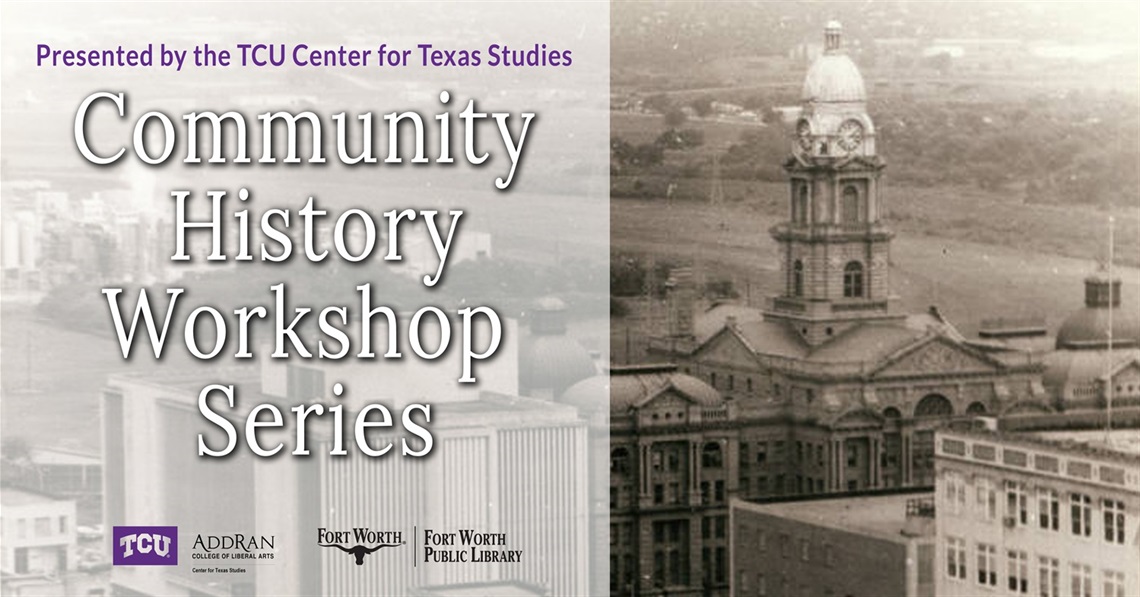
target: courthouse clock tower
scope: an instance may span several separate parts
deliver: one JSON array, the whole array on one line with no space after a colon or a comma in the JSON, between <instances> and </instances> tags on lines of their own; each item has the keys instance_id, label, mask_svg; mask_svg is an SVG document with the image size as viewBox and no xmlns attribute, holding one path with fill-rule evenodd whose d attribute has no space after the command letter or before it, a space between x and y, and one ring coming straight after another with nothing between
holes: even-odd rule
<instances>
[{"instance_id":1,"label":"courthouse clock tower","mask_svg":"<svg viewBox=\"0 0 1140 597\"><path fill-rule=\"evenodd\" d=\"M902 319L893 313L888 281L890 239L894 235L882 219L885 211L880 199L879 180L885 165L877 153L875 128L866 111L866 94L862 75L842 47L840 24L833 21L826 24L824 53L814 61L806 76L801 94L802 110L792 135L792 154L784 166L789 175L789 219L770 230L781 247L781 271L784 275L784 290L774 298L764 318L787 321L811 346L822 344L857 323Z\"/></svg>"}]
</instances>

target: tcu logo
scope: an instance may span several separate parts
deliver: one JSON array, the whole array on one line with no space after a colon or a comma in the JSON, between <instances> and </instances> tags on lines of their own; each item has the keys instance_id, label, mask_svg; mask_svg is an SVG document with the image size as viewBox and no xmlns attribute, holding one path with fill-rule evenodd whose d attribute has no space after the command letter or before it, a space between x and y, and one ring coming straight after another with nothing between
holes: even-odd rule
<instances>
[{"instance_id":1,"label":"tcu logo","mask_svg":"<svg viewBox=\"0 0 1140 597\"><path fill-rule=\"evenodd\" d=\"M177 541L177 527L124 527L114 526L113 531L113 565L177 565L178 556Z\"/></svg>"}]
</instances>

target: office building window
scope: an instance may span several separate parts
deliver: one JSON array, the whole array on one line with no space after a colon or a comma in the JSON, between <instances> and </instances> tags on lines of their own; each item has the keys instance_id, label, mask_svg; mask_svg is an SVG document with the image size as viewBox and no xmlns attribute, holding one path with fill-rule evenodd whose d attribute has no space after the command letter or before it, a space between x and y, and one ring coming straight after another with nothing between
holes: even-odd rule
<instances>
[{"instance_id":1,"label":"office building window","mask_svg":"<svg viewBox=\"0 0 1140 597\"><path fill-rule=\"evenodd\" d=\"M964 540L956 537L948 537L946 541L947 560L947 573L950 578L954 579L965 580L967 576L966 563L966 552Z\"/></svg>"},{"instance_id":2,"label":"office building window","mask_svg":"<svg viewBox=\"0 0 1140 597\"><path fill-rule=\"evenodd\" d=\"M1091 499L1088 495L1076 493L1070 493L1071 517L1071 526L1072 534L1080 536L1091 536Z\"/></svg>"},{"instance_id":3,"label":"office building window","mask_svg":"<svg viewBox=\"0 0 1140 597\"><path fill-rule=\"evenodd\" d=\"M1008 588L1011 593L1028 593L1028 559L1026 551L1009 550L1007 553L1007 562Z\"/></svg>"},{"instance_id":4,"label":"office building window","mask_svg":"<svg viewBox=\"0 0 1140 597\"><path fill-rule=\"evenodd\" d=\"M51 521L50 517L37 517L34 522L34 533L35 537L46 537L51 535Z\"/></svg>"},{"instance_id":5,"label":"office building window","mask_svg":"<svg viewBox=\"0 0 1140 597\"><path fill-rule=\"evenodd\" d=\"M1028 521L1028 509L1025 483L1010 481L1006 481L1005 485L1006 489L1007 503L1005 517L1015 525L1025 525Z\"/></svg>"},{"instance_id":6,"label":"office building window","mask_svg":"<svg viewBox=\"0 0 1140 597\"><path fill-rule=\"evenodd\" d=\"M1124 544L1125 522L1124 503L1120 501L1103 499L1104 529L1105 541L1111 543Z\"/></svg>"},{"instance_id":7,"label":"office building window","mask_svg":"<svg viewBox=\"0 0 1140 597\"><path fill-rule=\"evenodd\" d=\"M1044 488L1038 488L1038 508L1039 525L1041 529L1056 531L1059 529L1059 500L1057 492L1055 490Z\"/></svg>"},{"instance_id":8,"label":"office building window","mask_svg":"<svg viewBox=\"0 0 1140 597\"><path fill-rule=\"evenodd\" d=\"M1125 578L1122 572L1110 570L1103 570L1103 591L1104 597L1124 597L1125 593Z\"/></svg>"},{"instance_id":9,"label":"office building window","mask_svg":"<svg viewBox=\"0 0 1140 597\"><path fill-rule=\"evenodd\" d=\"M319 369L294 365L287 365L286 393L288 398L303 401L307 401L324 397L326 389L323 370Z\"/></svg>"},{"instance_id":10,"label":"office building window","mask_svg":"<svg viewBox=\"0 0 1140 597\"><path fill-rule=\"evenodd\" d=\"M993 521L997 516L997 491L994 483L991 478L979 477L976 482L976 507L983 519Z\"/></svg>"},{"instance_id":11,"label":"office building window","mask_svg":"<svg viewBox=\"0 0 1140 597\"><path fill-rule=\"evenodd\" d=\"M946 503L951 514L958 515L962 513L964 509L966 492L965 482L961 474L955 471L946 471L945 475Z\"/></svg>"},{"instance_id":12,"label":"office building window","mask_svg":"<svg viewBox=\"0 0 1140 597\"><path fill-rule=\"evenodd\" d=\"M1039 557L1039 590L1041 597L1059 597L1060 593L1059 589L1060 584L1059 561L1055 558L1045 557Z\"/></svg>"},{"instance_id":13,"label":"office building window","mask_svg":"<svg viewBox=\"0 0 1140 597\"><path fill-rule=\"evenodd\" d=\"M1072 563L1070 567L1071 591L1072 597L1092 597L1092 576L1091 567L1087 565L1076 563Z\"/></svg>"},{"instance_id":14,"label":"office building window","mask_svg":"<svg viewBox=\"0 0 1140 597\"><path fill-rule=\"evenodd\" d=\"M996 546L989 544L977 543L977 565L978 571L977 576L978 584L990 586L997 586L997 581Z\"/></svg>"}]
</instances>

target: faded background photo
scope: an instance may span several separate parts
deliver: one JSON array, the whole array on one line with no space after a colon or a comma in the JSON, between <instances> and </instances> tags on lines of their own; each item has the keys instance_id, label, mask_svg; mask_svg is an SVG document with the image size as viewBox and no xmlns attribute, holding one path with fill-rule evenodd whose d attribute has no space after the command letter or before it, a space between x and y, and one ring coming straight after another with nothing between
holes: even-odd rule
<instances>
[{"instance_id":1,"label":"faded background photo","mask_svg":"<svg viewBox=\"0 0 1140 597\"><path fill-rule=\"evenodd\" d=\"M227 595L256 594L589 594L605 590L608 507L604 481L592 482L593 464L606 465L608 435L589 422L605 392L568 404L555 399L572 383L599 375L608 361L608 9L607 5L427 4L321 4L98 4L5 6L3 23L3 558L4 594ZM208 43L215 50L256 43L373 49L372 67L37 68L37 44L63 49L140 48L150 42L185 49ZM186 164L186 113L232 110L244 115L251 164ZM486 63L490 44L572 51L572 67L420 67L418 43L448 50L479 49ZM163 320L170 287L182 288L160 360L154 358L141 323L130 359L122 358L103 288L118 288L128 326L141 288ZM320 117L325 164L306 164L314 134L306 122L297 126L300 164L258 164L263 142L258 113L309 111ZM111 566L116 526L178 526L178 566ZM479 167L468 166L459 114L473 98L476 112L506 114L517 139L522 111L537 113L508 192L493 186L512 166L493 119L481 120L472 142L493 157ZM401 261L385 261L390 238L384 211L435 210L446 235L450 210L464 211L439 285L428 289L420 280L440 265L423 217L399 224ZM235 212L247 209L252 253L260 253L262 213L289 209L294 253L287 263L235 262L243 235ZM201 222L212 217L207 191L226 191L222 210L225 262L210 262L211 232L188 232L190 262L175 262L175 191L190 191L188 218ZM515 562L432 562L423 544L428 529L442 535L467 529L501 538L479 550L517 553ZM470 331L477 351L490 340L486 324L465 331L460 308L491 306L503 320L502 343L493 358L475 363L476 384L459 384L463 335ZM351 264L332 251L335 222L350 207L370 213L379 234L371 259ZM152 109L167 114L175 127L175 148L166 164L150 167L135 157L131 141L135 122ZM227 319L228 331L221 356L205 361L191 357L184 340L187 317L197 306L213 306ZM126 94L125 118L107 101L92 108L86 136L100 155L128 148L118 164L97 167L82 158L72 137L76 110L96 90ZM450 348L434 362L417 357L410 348L414 314L428 304L449 315ZM226 446L226 433L199 413L198 394L209 384L234 384L235 408L218 393L209 402L237 428L237 447L225 458L198 457L199 433L214 451ZM419 112L432 164L408 164L415 151L412 125L400 125L402 165L387 163L389 130L384 113ZM326 306L346 307L352 350L342 361L316 358L318 340L337 351L315 319ZM333 114L347 113L352 154L362 150L360 114L372 113L374 164L346 166L337 157L337 130ZM395 314L399 358L387 358L389 329L383 313L371 319L373 359L360 359L362 284L371 284L370 307L388 306ZM394 445L387 455L369 458L356 447L355 413L375 402L388 407L393 426L368 431L371 446ZM271 358L275 316L291 322L297 307L313 309L295 329L314 357ZM277 407L284 425L257 431L262 447L284 446L276 457L258 457L246 443L246 416L262 403ZM431 404L431 422L412 416L433 435L434 447L423 459L401 456L402 442L424 447L400 422L405 406ZM307 261L299 211L310 197L329 214L315 225L319 248L331 250L324 263ZM296 405L343 406L343 456L330 456L341 444L331 412L310 416L304 429L309 455L292 455L298 437ZM240 359L236 309L262 305L269 315L250 326L250 358ZM361 556L341 552L361 542L354 528L385 533L375 543L404 543ZM441 323L430 313L417 320L427 352L439 345ZM196 540L238 535L254 541L253 548L204 549ZM411 50L409 66L375 66L375 49ZM438 164L441 113L449 113L452 165ZM362 218L353 216L344 228L350 250L362 251ZM202 315L195 332L203 351L215 345L215 325ZM154 156L163 148L162 126L155 120L144 131ZM239 137L227 122L221 152L232 161ZM286 284L285 311L277 314L272 285ZM209 157L213 141L202 124L197 148ZM317 529L346 533L346 540L330 541ZM288 148L281 133L274 148L280 159ZM232 559L243 550L257 559Z\"/></svg>"}]
</instances>

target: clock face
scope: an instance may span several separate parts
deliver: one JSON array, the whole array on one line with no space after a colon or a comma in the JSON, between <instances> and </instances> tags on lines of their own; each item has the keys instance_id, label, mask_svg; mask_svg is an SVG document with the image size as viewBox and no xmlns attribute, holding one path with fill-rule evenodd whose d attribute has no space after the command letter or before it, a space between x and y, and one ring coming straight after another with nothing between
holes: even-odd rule
<instances>
[{"instance_id":1,"label":"clock face","mask_svg":"<svg viewBox=\"0 0 1140 597\"><path fill-rule=\"evenodd\" d=\"M838 131L838 144L840 148L847 152L851 152L860 146L863 139L863 128L861 124L854 120L848 120L841 125Z\"/></svg>"},{"instance_id":2,"label":"clock face","mask_svg":"<svg viewBox=\"0 0 1140 597\"><path fill-rule=\"evenodd\" d=\"M800 120L797 126L796 133L798 142L801 148L805 151L809 150L811 146L811 128L809 123L805 120Z\"/></svg>"}]
</instances>

